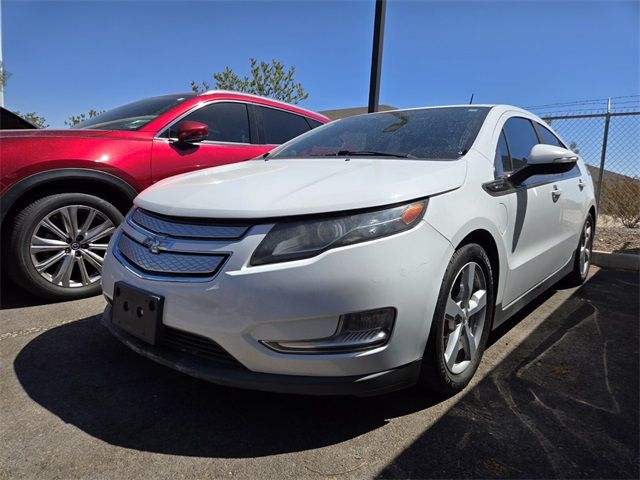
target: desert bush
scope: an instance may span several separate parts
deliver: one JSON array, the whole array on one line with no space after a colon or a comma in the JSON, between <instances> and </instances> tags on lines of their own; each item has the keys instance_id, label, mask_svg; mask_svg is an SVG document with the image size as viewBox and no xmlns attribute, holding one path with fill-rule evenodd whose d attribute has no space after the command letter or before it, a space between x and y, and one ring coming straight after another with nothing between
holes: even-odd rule
<instances>
[{"instance_id":1,"label":"desert bush","mask_svg":"<svg viewBox=\"0 0 640 480\"><path fill-rule=\"evenodd\" d=\"M601 212L616 217L625 227L632 228L637 228L640 224L640 178L636 178L623 176L618 176L611 178L603 178L602 192L600 200L601 208Z\"/></svg>"}]
</instances>

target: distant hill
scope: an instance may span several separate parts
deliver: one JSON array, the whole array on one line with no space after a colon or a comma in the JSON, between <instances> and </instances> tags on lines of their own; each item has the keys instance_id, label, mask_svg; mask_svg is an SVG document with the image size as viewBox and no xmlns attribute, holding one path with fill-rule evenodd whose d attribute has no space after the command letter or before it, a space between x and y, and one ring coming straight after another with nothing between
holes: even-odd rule
<instances>
[{"instance_id":1,"label":"distant hill","mask_svg":"<svg viewBox=\"0 0 640 480\"><path fill-rule=\"evenodd\" d=\"M349 108L327 110L319 112L332 120L335 120L348 117L367 113L369 107L353 107ZM379 105L379 111L384 111L395 110L398 108L388 105Z\"/></svg>"},{"instance_id":2,"label":"distant hill","mask_svg":"<svg viewBox=\"0 0 640 480\"><path fill-rule=\"evenodd\" d=\"M618 181L616 180L624 181L633 180L640 181L629 176L610 171L605 169L603 172L603 183L610 181ZM599 167L586 164L587 167L593 179L594 185L597 189L597 184L599 177Z\"/></svg>"}]
</instances>

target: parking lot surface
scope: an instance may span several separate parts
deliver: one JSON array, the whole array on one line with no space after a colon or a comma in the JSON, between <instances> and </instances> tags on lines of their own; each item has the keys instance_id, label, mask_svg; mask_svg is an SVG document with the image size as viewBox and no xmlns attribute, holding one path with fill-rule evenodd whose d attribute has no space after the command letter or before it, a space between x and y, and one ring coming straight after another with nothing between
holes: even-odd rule
<instances>
[{"instance_id":1,"label":"parking lot surface","mask_svg":"<svg viewBox=\"0 0 640 480\"><path fill-rule=\"evenodd\" d=\"M0 445L0 477L5 478L565 478L638 478L639 438L638 274L594 269L588 282L579 289L554 288L494 333L474 382L462 394L446 399L415 389L373 398L290 396L221 388L183 375L141 358L113 339L97 320L105 304L101 297L46 306L3 281L0 318Z\"/></svg>"}]
</instances>

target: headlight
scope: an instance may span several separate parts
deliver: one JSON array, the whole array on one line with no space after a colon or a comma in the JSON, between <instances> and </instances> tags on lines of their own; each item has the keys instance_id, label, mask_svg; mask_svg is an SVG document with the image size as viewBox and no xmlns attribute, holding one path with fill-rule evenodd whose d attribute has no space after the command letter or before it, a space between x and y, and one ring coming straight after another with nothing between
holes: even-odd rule
<instances>
[{"instance_id":1,"label":"headlight","mask_svg":"<svg viewBox=\"0 0 640 480\"><path fill-rule=\"evenodd\" d=\"M416 202L370 212L311 220L276 224L258 246L251 259L251 265L261 265L313 257L329 249L376 239L398 233L413 228L423 217L427 204L427 199Z\"/></svg>"}]
</instances>

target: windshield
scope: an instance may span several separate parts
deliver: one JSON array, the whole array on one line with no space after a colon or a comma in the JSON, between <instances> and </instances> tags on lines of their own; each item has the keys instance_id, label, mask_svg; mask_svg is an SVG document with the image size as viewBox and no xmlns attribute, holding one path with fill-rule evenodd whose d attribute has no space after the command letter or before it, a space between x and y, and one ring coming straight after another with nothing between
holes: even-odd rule
<instances>
[{"instance_id":1,"label":"windshield","mask_svg":"<svg viewBox=\"0 0 640 480\"><path fill-rule=\"evenodd\" d=\"M190 93L177 95L168 95L149 98L121 106L107 111L80 123L72 128L81 129L131 130L136 130L142 127L163 113L187 99L196 96Z\"/></svg>"},{"instance_id":2,"label":"windshield","mask_svg":"<svg viewBox=\"0 0 640 480\"><path fill-rule=\"evenodd\" d=\"M444 107L399 111L383 112L352 117L330 123L292 140L273 152L270 158L293 158L349 156L402 158L432 160L456 159L465 154L472 145L489 110L489 107Z\"/></svg>"}]
</instances>

